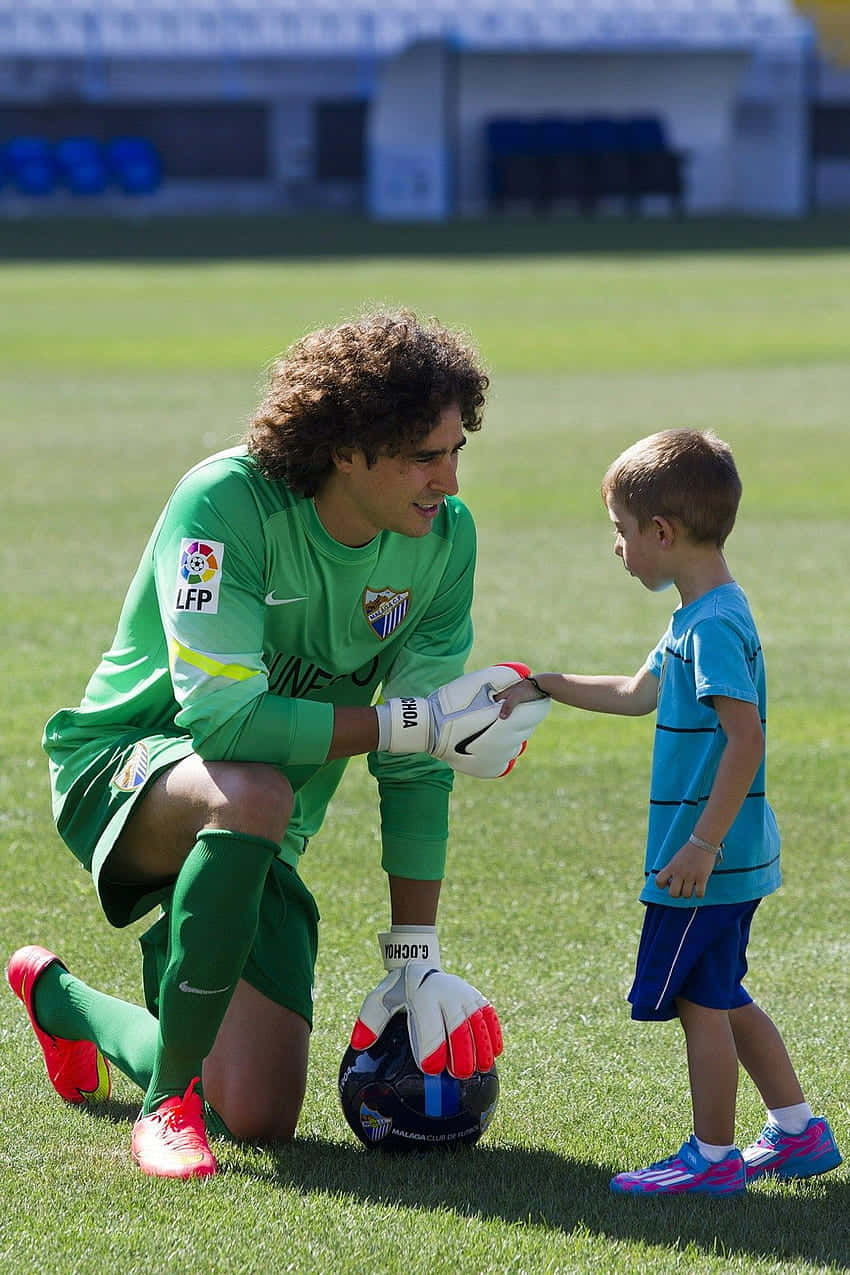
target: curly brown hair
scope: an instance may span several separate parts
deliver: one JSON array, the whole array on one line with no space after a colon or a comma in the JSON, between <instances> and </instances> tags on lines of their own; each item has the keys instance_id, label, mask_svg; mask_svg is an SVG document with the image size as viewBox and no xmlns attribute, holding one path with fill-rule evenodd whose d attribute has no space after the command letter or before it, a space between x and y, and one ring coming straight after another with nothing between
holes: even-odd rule
<instances>
[{"instance_id":1,"label":"curly brown hair","mask_svg":"<svg viewBox=\"0 0 850 1275\"><path fill-rule=\"evenodd\" d=\"M370 466L380 454L396 455L410 445L416 446L435 426L443 410L457 403L465 432L479 431L489 380L469 340L432 319L422 322L411 310L380 310L305 335L271 364L266 392L253 417L244 442L266 478L281 480L300 495L314 496L333 467L335 453L361 450Z\"/></svg>"}]
</instances>

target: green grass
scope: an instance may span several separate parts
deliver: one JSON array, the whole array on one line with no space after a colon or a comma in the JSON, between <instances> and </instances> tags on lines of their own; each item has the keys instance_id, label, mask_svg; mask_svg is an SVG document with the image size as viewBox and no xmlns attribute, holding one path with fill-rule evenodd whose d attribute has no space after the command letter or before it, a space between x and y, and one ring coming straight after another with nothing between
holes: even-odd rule
<instances>
[{"instance_id":1,"label":"green grass","mask_svg":"<svg viewBox=\"0 0 850 1275\"><path fill-rule=\"evenodd\" d=\"M616 563L597 485L608 460L636 437L668 425L712 426L734 446L746 489L729 561L750 596L766 647L770 682L769 781L784 837L785 884L756 918L748 986L781 1025L814 1107L827 1113L846 1152L850 1142L847 1006L850 989L846 857L850 823L847 667L850 458L846 405L850 399L850 254L837 227L768 230L751 224L548 226L528 253L518 225L438 232L339 226L333 258L320 259L318 233L294 224L289 253L275 252L270 223L244 223L217 240L208 222L182 235L206 260L164 262L163 228L136 227L154 260L121 261L116 228L57 228L47 251L25 227L0 227L4 305L0 314L4 496L2 625L6 673L0 743L0 929L4 950L41 940L97 986L136 1000L141 993L135 934L107 929L88 881L53 831L40 737L43 721L57 706L73 702L110 637L125 586L170 483L199 456L238 437L258 391L264 362L301 332L375 301L400 301L471 329L493 373L486 426L464 452L461 484L480 526L475 665L506 657L577 671L634 671L664 626L672 597L647 595ZM20 1005L0 997L0 1267L11 1274L186 1272L611 1273L694 1272L799 1275L850 1268L848 1168L807 1184L761 1184L740 1201L613 1199L606 1188L611 1173L672 1150L690 1127L684 1052L677 1026L631 1024L624 1002L636 945L651 722L578 715L556 705L514 775L499 785L458 778L440 929L446 964L491 995L506 1028L500 1110L482 1145L452 1158L385 1159L357 1149L336 1104L335 1071L360 999L380 974L374 933L387 919L371 779L355 760L303 867L323 914L309 1092L297 1143L273 1149L220 1148L225 1172L204 1185L149 1181L131 1169L127 1142L140 1095L119 1075L112 1100L98 1117L62 1106L49 1091ZM761 1112L749 1082L741 1082L739 1137L758 1129Z\"/></svg>"}]
</instances>

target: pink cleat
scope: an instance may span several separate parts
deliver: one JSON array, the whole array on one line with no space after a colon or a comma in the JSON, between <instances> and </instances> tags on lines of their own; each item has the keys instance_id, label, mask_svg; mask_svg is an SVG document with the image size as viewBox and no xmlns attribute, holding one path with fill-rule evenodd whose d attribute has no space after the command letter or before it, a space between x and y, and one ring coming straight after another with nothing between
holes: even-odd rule
<instances>
[{"instance_id":1,"label":"pink cleat","mask_svg":"<svg viewBox=\"0 0 850 1275\"><path fill-rule=\"evenodd\" d=\"M149 1115L139 1117L133 1129L132 1142L132 1155L143 1172L150 1175L183 1179L213 1175L217 1170L217 1163L208 1146L204 1122L202 1100L194 1090L199 1078L195 1078L190 1083L183 1097L174 1096L166 1099Z\"/></svg>"},{"instance_id":2,"label":"pink cleat","mask_svg":"<svg viewBox=\"0 0 850 1275\"><path fill-rule=\"evenodd\" d=\"M49 1079L57 1093L67 1102L79 1105L101 1102L109 1097L111 1086L109 1064L93 1042L83 1040L73 1041L51 1035L40 1028L36 1020L33 1005L33 991L38 978L50 966L55 963L65 967L56 955L43 947L31 945L17 950L10 959L5 973L10 987L26 1008L31 1025L42 1050Z\"/></svg>"}]
</instances>

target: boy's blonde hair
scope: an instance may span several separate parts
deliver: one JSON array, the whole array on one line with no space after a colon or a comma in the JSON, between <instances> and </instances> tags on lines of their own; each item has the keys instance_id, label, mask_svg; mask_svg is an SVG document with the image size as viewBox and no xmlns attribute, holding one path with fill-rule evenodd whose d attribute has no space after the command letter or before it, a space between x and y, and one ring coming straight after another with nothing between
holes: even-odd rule
<instances>
[{"instance_id":1,"label":"boy's blonde hair","mask_svg":"<svg viewBox=\"0 0 850 1275\"><path fill-rule=\"evenodd\" d=\"M730 447L711 432L683 428L661 431L638 441L623 452L609 467L603 479L601 490L604 501L613 499L635 518L643 530L655 515L677 520L695 541L723 546L734 525L742 488Z\"/></svg>"}]
</instances>

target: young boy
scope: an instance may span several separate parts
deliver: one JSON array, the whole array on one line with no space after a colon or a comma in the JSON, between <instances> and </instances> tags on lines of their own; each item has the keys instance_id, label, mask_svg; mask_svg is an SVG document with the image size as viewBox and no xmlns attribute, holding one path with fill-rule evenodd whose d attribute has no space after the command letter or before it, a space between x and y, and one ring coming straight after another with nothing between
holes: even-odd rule
<instances>
[{"instance_id":1,"label":"young boy","mask_svg":"<svg viewBox=\"0 0 850 1275\"><path fill-rule=\"evenodd\" d=\"M711 433L675 428L638 441L613 462L602 481L602 494L615 530L615 551L629 573L654 592L674 583L682 600L661 640L634 676L581 676L543 672L501 692L504 715L535 694L591 711L638 715L657 711L643 892L646 911L631 993L632 1017L641 1020L680 1019L686 1042L695 1131L677 1152L643 1170L616 1174L610 1185L615 1192L737 1194L759 1177L801 1178L823 1173L842 1162L827 1120L812 1115L779 1032L742 986L751 919L762 897L780 887L779 832L765 793L766 674L760 642L744 593L731 577L722 550L734 523L742 487L729 448ZM741 1153L733 1143L739 1061L751 1076L767 1107L767 1122L760 1136Z\"/></svg>"}]
</instances>

